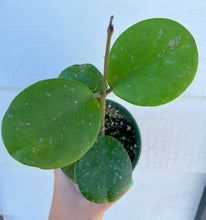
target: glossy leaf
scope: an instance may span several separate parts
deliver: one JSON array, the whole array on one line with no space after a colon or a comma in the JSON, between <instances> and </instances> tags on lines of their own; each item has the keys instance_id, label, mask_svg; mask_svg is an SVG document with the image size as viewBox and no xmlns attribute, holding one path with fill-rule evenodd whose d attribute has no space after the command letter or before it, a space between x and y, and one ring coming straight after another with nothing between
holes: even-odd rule
<instances>
[{"instance_id":1,"label":"glossy leaf","mask_svg":"<svg viewBox=\"0 0 206 220\"><path fill-rule=\"evenodd\" d=\"M73 65L65 69L59 76L61 78L66 78L74 80L79 82L83 84L89 88L93 93L97 93L101 91L102 89L103 80L103 76L96 67L91 64L84 64L80 65Z\"/></svg>"},{"instance_id":2,"label":"glossy leaf","mask_svg":"<svg viewBox=\"0 0 206 220\"><path fill-rule=\"evenodd\" d=\"M22 91L11 103L2 121L2 135L4 143L10 155L20 162L27 165L48 169L63 167L72 163L80 158L94 143L99 133L101 120L101 115L99 103L97 99L92 98L92 92L86 87L79 83L69 79L53 79L41 81L34 84Z\"/></svg>"},{"instance_id":3,"label":"glossy leaf","mask_svg":"<svg viewBox=\"0 0 206 220\"><path fill-rule=\"evenodd\" d=\"M95 203L105 203L112 202L116 200L122 196L127 189L131 181L132 175L132 167L130 159L122 144L112 137L108 136L103 137L99 137L92 148L79 160L75 164L75 178L80 190L84 197L91 201Z\"/></svg>"},{"instance_id":4,"label":"glossy leaf","mask_svg":"<svg viewBox=\"0 0 206 220\"><path fill-rule=\"evenodd\" d=\"M166 103L178 97L191 83L196 73L198 62L198 54L195 41L191 34L183 26L176 22L168 19L155 18L155 19L144 20L132 26L122 33L115 42L111 50L109 61L108 76L109 85L113 87L113 92L118 96L131 103L143 106L154 106Z\"/></svg>"}]
</instances>

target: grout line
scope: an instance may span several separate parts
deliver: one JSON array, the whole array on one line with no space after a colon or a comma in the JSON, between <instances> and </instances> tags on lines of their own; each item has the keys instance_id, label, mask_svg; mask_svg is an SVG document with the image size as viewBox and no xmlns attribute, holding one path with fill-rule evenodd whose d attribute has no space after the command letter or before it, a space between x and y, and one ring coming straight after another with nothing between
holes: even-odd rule
<instances>
[{"instance_id":1,"label":"grout line","mask_svg":"<svg viewBox=\"0 0 206 220\"><path fill-rule=\"evenodd\" d=\"M182 95L176 98L182 98L180 97L185 98L206 98L206 95Z\"/></svg>"},{"instance_id":2,"label":"grout line","mask_svg":"<svg viewBox=\"0 0 206 220\"><path fill-rule=\"evenodd\" d=\"M22 90L26 88L27 87L10 87L4 86L0 86L0 90Z\"/></svg>"}]
</instances>

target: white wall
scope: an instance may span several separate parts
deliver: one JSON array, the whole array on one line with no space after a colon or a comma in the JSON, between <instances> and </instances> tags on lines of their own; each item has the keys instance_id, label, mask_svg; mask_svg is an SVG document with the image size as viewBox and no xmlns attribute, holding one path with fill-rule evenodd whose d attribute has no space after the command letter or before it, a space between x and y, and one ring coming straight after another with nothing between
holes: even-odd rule
<instances>
[{"instance_id":1,"label":"white wall","mask_svg":"<svg viewBox=\"0 0 206 220\"><path fill-rule=\"evenodd\" d=\"M170 103L156 108L146 108L130 105L112 95L109 97L127 106L137 120L142 136L142 154L138 165L134 172L134 185L127 195L123 198L106 213L103 219L108 220L116 219L121 220L193 220L206 179L206 119L205 115L206 109L206 48L205 39L206 33L205 29L206 23L206 0L176 0L170 1L138 0L140 1L106 0L102 1L90 0L85 1L71 0L30 1L26 0L0 0L0 120L1 120L12 99L25 87L39 80L57 77L60 72L68 66L77 63L91 63L95 65L102 71L103 67L103 58L105 49L106 31L110 16L114 15L115 30L112 42L118 37L120 33L133 24L141 20L154 17L163 17L173 19L183 24L193 35L196 40L199 52L199 66L196 78L187 91L181 97ZM9 156L0 139L0 212L7 215L9 220L42 220L47 219L52 196L53 184L53 171L46 171L21 165Z\"/></svg>"}]
</instances>

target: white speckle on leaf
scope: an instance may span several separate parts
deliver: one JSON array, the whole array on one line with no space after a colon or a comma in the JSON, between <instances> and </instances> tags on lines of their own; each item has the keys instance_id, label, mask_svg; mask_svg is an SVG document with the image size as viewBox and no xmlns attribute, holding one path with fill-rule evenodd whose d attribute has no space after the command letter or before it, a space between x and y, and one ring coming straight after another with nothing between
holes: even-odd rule
<instances>
[{"instance_id":1,"label":"white speckle on leaf","mask_svg":"<svg viewBox=\"0 0 206 220\"><path fill-rule=\"evenodd\" d=\"M90 114L90 118L91 117L94 115Z\"/></svg>"},{"instance_id":2,"label":"white speckle on leaf","mask_svg":"<svg viewBox=\"0 0 206 220\"><path fill-rule=\"evenodd\" d=\"M84 123L84 120L82 120L81 123Z\"/></svg>"},{"instance_id":3,"label":"white speckle on leaf","mask_svg":"<svg viewBox=\"0 0 206 220\"><path fill-rule=\"evenodd\" d=\"M16 126L16 130L19 130L18 126L17 128Z\"/></svg>"},{"instance_id":4,"label":"white speckle on leaf","mask_svg":"<svg viewBox=\"0 0 206 220\"><path fill-rule=\"evenodd\" d=\"M91 123L89 123L89 126L91 126Z\"/></svg>"},{"instance_id":5,"label":"white speckle on leaf","mask_svg":"<svg viewBox=\"0 0 206 220\"><path fill-rule=\"evenodd\" d=\"M111 56L112 59L115 59L116 57L113 53Z\"/></svg>"},{"instance_id":6,"label":"white speckle on leaf","mask_svg":"<svg viewBox=\"0 0 206 220\"><path fill-rule=\"evenodd\" d=\"M166 60L166 63L169 64L173 64L175 62L168 60Z\"/></svg>"},{"instance_id":7,"label":"white speckle on leaf","mask_svg":"<svg viewBox=\"0 0 206 220\"><path fill-rule=\"evenodd\" d=\"M75 104L79 103L77 102L79 101L74 101Z\"/></svg>"},{"instance_id":8,"label":"white speckle on leaf","mask_svg":"<svg viewBox=\"0 0 206 220\"><path fill-rule=\"evenodd\" d=\"M179 77L177 78L183 78L183 75L181 74L177 76Z\"/></svg>"},{"instance_id":9,"label":"white speckle on leaf","mask_svg":"<svg viewBox=\"0 0 206 220\"><path fill-rule=\"evenodd\" d=\"M138 98L135 100L139 103L140 102L140 98Z\"/></svg>"},{"instance_id":10,"label":"white speckle on leaf","mask_svg":"<svg viewBox=\"0 0 206 220\"><path fill-rule=\"evenodd\" d=\"M52 144L52 137L50 137L50 144Z\"/></svg>"},{"instance_id":11,"label":"white speckle on leaf","mask_svg":"<svg viewBox=\"0 0 206 220\"><path fill-rule=\"evenodd\" d=\"M121 51L123 51L123 47L121 47Z\"/></svg>"},{"instance_id":12,"label":"white speckle on leaf","mask_svg":"<svg viewBox=\"0 0 206 220\"><path fill-rule=\"evenodd\" d=\"M169 42L169 46L172 47L175 45L175 40L173 39L172 38Z\"/></svg>"},{"instance_id":13,"label":"white speckle on leaf","mask_svg":"<svg viewBox=\"0 0 206 220\"><path fill-rule=\"evenodd\" d=\"M181 35L177 35L179 36L175 39L181 40Z\"/></svg>"},{"instance_id":14,"label":"white speckle on leaf","mask_svg":"<svg viewBox=\"0 0 206 220\"><path fill-rule=\"evenodd\" d=\"M39 140L40 145L43 141L43 137L42 136Z\"/></svg>"},{"instance_id":15,"label":"white speckle on leaf","mask_svg":"<svg viewBox=\"0 0 206 220\"><path fill-rule=\"evenodd\" d=\"M114 81L116 82L118 79L118 75L115 75L113 78Z\"/></svg>"},{"instance_id":16,"label":"white speckle on leaf","mask_svg":"<svg viewBox=\"0 0 206 220\"><path fill-rule=\"evenodd\" d=\"M175 38L175 45L177 46L179 43L181 38L180 34L179 36Z\"/></svg>"},{"instance_id":17,"label":"white speckle on leaf","mask_svg":"<svg viewBox=\"0 0 206 220\"><path fill-rule=\"evenodd\" d=\"M63 134L61 132L60 136L60 140L63 140Z\"/></svg>"},{"instance_id":18,"label":"white speckle on leaf","mask_svg":"<svg viewBox=\"0 0 206 220\"><path fill-rule=\"evenodd\" d=\"M67 85L64 85L65 88L67 88Z\"/></svg>"},{"instance_id":19,"label":"white speckle on leaf","mask_svg":"<svg viewBox=\"0 0 206 220\"><path fill-rule=\"evenodd\" d=\"M131 62L134 63L134 58L135 57L131 56Z\"/></svg>"},{"instance_id":20,"label":"white speckle on leaf","mask_svg":"<svg viewBox=\"0 0 206 220\"><path fill-rule=\"evenodd\" d=\"M27 106L30 104L27 102L24 104Z\"/></svg>"},{"instance_id":21,"label":"white speckle on leaf","mask_svg":"<svg viewBox=\"0 0 206 220\"><path fill-rule=\"evenodd\" d=\"M55 117L53 118L52 119L52 120L56 120L56 117Z\"/></svg>"},{"instance_id":22,"label":"white speckle on leaf","mask_svg":"<svg viewBox=\"0 0 206 220\"><path fill-rule=\"evenodd\" d=\"M160 30L158 34L158 41L160 39L163 33L163 32L160 28Z\"/></svg>"},{"instance_id":23,"label":"white speckle on leaf","mask_svg":"<svg viewBox=\"0 0 206 220\"><path fill-rule=\"evenodd\" d=\"M187 48L191 47L189 46L191 45L186 45Z\"/></svg>"},{"instance_id":24,"label":"white speckle on leaf","mask_svg":"<svg viewBox=\"0 0 206 220\"><path fill-rule=\"evenodd\" d=\"M50 97L52 95L49 93L45 93L46 95Z\"/></svg>"},{"instance_id":25,"label":"white speckle on leaf","mask_svg":"<svg viewBox=\"0 0 206 220\"><path fill-rule=\"evenodd\" d=\"M74 89L72 88L70 88L70 91L74 91Z\"/></svg>"},{"instance_id":26,"label":"white speckle on leaf","mask_svg":"<svg viewBox=\"0 0 206 220\"><path fill-rule=\"evenodd\" d=\"M73 74L75 78L76 76L77 78L77 74L76 73Z\"/></svg>"},{"instance_id":27,"label":"white speckle on leaf","mask_svg":"<svg viewBox=\"0 0 206 220\"><path fill-rule=\"evenodd\" d=\"M66 128L66 126L63 126L62 129L65 130Z\"/></svg>"},{"instance_id":28,"label":"white speckle on leaf","mask_svg":"<svg viewBox=\"0 0 206 220\"><path fill-rule=\"evenodd\" d=\"M36 150L33 146L32 151L34 153L36 153Z\"/></svg>"},{"instance_id":29,"label":"white speckle on leaf","mask_svg":"<svg viewBox=\"0 0 206 220\"><path fill-rule=\"evenodd\" d=\"M19 123L19 127L24 127L30 125L29 121L28 123L27 123L20 120Z\"/></svg>"},{"instance_id":30,"label":"white speckle on leaf","mask_svg":"<svg viewBox=\"0 0 206 220\"><path fill-rule=\"evenodd\" d=\"M8 114L8 118L13 118L14 116L12 114Z\"/></svg>"}]
</instances>

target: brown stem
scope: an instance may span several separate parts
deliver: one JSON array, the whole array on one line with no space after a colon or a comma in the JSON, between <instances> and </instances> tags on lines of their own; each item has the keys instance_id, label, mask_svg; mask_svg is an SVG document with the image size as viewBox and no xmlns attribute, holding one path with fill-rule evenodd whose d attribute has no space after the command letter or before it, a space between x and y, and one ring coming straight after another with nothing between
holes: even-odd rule
<instances>
[{"instance_id":1,"label":"brown stem","mask_svg":"<svg viewBox=\"0 0 206 220\"><path fill-rule=\"evenodd\" d=\"M102 90L100 99L101 107L102 117L101 130L100 135L104 136L105 132L105 115L106 101L106 97L108 93L106 91L107 77L108 67L109 55L110 51L110 47L111 39L113 32L114 29L112 24L113 16L111 16L109 25L107 31L107 39L105 55L104 60L104 77Z\"/></svg>"},{"instance_id":2,"label":"brown stem","mask_svg":"<svg viewBox=\"0 0 206 220\"><path fill-rule=\"evenodd\" d=\"M93 94L93 96L91 97L96 98L101 98L102 94L102 92L97 93ZM112 92L113 90L113 88L111 87L107 90L106 91L106 96Z\"/></svg>"},{"instance_id":3,"label":"brown stem","mask_svg":"<svg viewBox=\"0 0 206 220\"><path fill-rule=\"evenodd\" d=\"M106 91L106 95L107 95L113 91L113 88L111 87Z\"/></svg>"}]
</instances>

